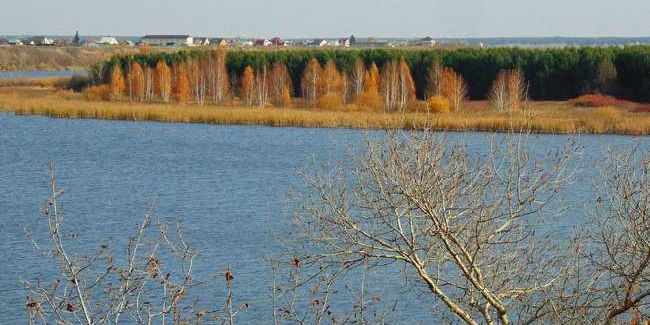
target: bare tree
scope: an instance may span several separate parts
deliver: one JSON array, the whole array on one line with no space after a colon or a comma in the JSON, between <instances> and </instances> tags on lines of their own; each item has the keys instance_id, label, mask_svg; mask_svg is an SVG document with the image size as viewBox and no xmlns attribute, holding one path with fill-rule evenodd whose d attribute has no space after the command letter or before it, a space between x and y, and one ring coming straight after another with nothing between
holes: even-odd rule
<instances>
[{"instance_id":1,"label":"bare tree","mask_svg":"<svg viewBox=\"0 0 650 325\"><path fill-rule=\"evenodd\" d=\"M303 259L329 266L344 265L348 267L360 266L364 263L379 266L389 263L400 263L411 280L415 279L418 286L426 289L439 304L433 307L461 322L469 324L502 324L543 322L551 320L554 298L550 289L567 274L567 260L561 258L552 233L535 231L537 225L554 215L556 200L561 188L571 177L570 161L577 149L576 143L569 141L565 148L537 157L524 150L525 138L507 137L504 144L493 146L490 153L478 159L471 158L463 145L447 147L445 141L429 132L417 133L388 133L381 141L368 141L367 152L359 157L349 169L341 166L325 171L321 169L303 173L312 190L301 199L305 204L296 218L313 248Z\"/></svg>"},{"instance_id":2,"label":"bare tree","mask_svg":"<svg viewBox=\"0 0 650 325\"><path fill-rule=\"evenodd\" d=\"M596 208L593 217L584 254L588 262L594 281L590 286L582 288L584 306L595 323L618 324L636 314L637 319L644 318L650 322L650 151L641 152L637 149L626 148L617 150L612 149L608 152L605 166L602 173L604 184L596 201Z\"/></svg>"},{"instance_id":3,"label":"bare tree","mask_svg":"<svg viewBox=\"0 0 650 325\"><path fill-rule=\"evenodd\" d=\"M57 187L54 167L51 163L50 184L50 195L41 212L47 217L48 227L47 240L43 241L24 228L37 251L57 266L57 276L49 281L39 279L34 281L20 280L28 294L26 305L30 324L35 322L63 324L120 324L128 321L139 324L175 324L193 322L212 322L232 325L238 312L248 305L243 304L238 308L232 308L232 270L228 269L226 276L228 295L223 309L199 309L199 300L190 298L190 289L203 284L193 278L193 262L197 254L187 245L179 225L170 233L167 224L155 219L150 210L136 229L135 235L128 241L124 266L116 263L108 242L100 243L96 254L87 255L74 252L74 240L81 234L69 233L63 226L63 216L60 200L64 192Z\"/></svg>"},{"instance_id":4,"label":"bare tree","mask_svg":"<svg viewBox=\"0 0 650 325\"><path fill-rule=\"evenodd\" d=\"M489 98L493 107L499 110L517 110L525 108L528 101L528 85L525 79L523 71L519 68L514 70L503 70L499 72L490 90Z\"/></svg>"}]
</instances>

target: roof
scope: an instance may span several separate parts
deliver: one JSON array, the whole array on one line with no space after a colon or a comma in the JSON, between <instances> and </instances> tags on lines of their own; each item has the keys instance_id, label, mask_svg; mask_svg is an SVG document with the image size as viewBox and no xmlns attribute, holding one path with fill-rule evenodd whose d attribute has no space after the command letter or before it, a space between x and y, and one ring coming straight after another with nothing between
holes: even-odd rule
<instances>
[{"instance_id":1,"label":"roof","mask_svg":"<svg viewBox=\"0 0 650 325\"><path fill-rule=\"evenodd\" d=\"M146 35L141 39L186 39L190 37L190 35Z\"/></svg>"}]
</instances>

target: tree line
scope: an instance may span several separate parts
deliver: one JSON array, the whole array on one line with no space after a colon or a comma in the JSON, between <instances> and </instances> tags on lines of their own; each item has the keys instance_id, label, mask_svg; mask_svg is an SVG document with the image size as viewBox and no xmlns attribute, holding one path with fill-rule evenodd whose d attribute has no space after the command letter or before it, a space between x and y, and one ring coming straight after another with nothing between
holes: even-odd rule
<instances>
[{"instance_id":1,"label":"tree line","mask_svg":"<svg viewBox=\"0 0 650 325\"><path fill-rule=\"evenodd\" d=\"M381 73L394 70L395 64L408 67L414 98L422 100L430 97L432 87L438 89L432 82L431 75L436 73L434 67L450 69L463 79L465 92L469 99L485 99L490 96L495 81L502 72L510 70L520 70L526 83L527 95L534 100L564 100L591 93L604 93L639 101L650 101L650 46L630 46L632 47L537 49L505 48L479 49L434 50L375 49L349 50L326 49L322 50L235 51L182 51L170 53L164 52L115 56L110 60L95 67L92 74L97 83L109 83L115 66L127 74L135 64L140 65L145 74L148 69L153 71L161 61L172 70L172 76L176 76L175 66L190 70L190 62L201 70L206 70L207 61L220 57L219 69L228 76L224 79L230 91L241 96L249 82L251 71L258 74L261 81L275 72L282 74L282 86L276 95L276 103L283 92L295 97L310 98L304 83L305 74L314 73L315 61L332 76L332 66L341 77L343 103L355 92L359 95L360 79L352 80L361 63L365 70L372 70L373 63ZM395 94L382 93L384 101ZM195 97L201 97L200 85ZM331 87L327 86L326 94L331 93ZM258 100L268 98L262 95ZM312 103L315 96L311 93ZM380 79L377 86L381 86Z\"/></svg>"}]
</instances>

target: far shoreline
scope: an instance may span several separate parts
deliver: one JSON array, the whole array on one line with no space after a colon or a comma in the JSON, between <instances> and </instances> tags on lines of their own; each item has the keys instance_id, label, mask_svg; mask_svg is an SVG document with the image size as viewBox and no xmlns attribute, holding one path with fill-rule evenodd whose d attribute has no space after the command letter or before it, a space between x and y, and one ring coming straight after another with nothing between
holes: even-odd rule
<instances>
[{"instance_id":1,"label":"far shoreline","mask_svg":"<svg viewBox=\"0 0 650 325\"><path fill-rule=\"evenodd\" d=\"M215 106L202 106L191 104L167 104L120 102L101 102L85 100L80 94L51 88L23 87L0 88L0 111L20 115L38 115L56 118L140 121L226 125L255 125L280 127L333 128L364 129L371 130L394 129L420 130L429 129L437 131L554 134L600 134L640 136L650 136L650 113L644 112L639 113L625 108L591 108L575 107L567 102L531 102L529 109L522 111L497 111L489 109L489 103L477 101L469 103L467 110L445 114L421 113L395 113L286 108L252 108L233 105Z\"/></svg>"}]
</instances>

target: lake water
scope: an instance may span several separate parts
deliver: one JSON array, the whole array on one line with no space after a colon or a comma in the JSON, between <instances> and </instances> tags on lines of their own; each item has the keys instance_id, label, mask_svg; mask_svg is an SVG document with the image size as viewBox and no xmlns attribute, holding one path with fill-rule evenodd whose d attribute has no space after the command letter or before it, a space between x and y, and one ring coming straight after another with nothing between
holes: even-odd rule
<instances>
[{"instance_id":1,"label":"lake water","mask_svg":"<svg viewBox=\"0 0 650 325\"><path fill-rule=\"evenodd\" d=\"M30 279L51 274L52 265L42 263L18 225L25 225L37 231L43 229L43 217L39 215L40 208L48 193L48 160L56 161L60 186L66 190L63 202L67 221L81 234L80 242L95 245L103 238L112 238L118 245L140 220L153 199L157 200L157 214L170 220L179 219L190 244L203 255L196 262L196 278L207 278L230 263L235 271L236 300L250 302L251 308L242 314L240 323L272 323L269 301L270 267L264 259L281 251L271 231L281 234L291 222L286 202L288 189L301 183L293 169L307 165L314 159L334 162L344 160L349 146L361 147L364 135L362 131L342 129L279 128L248 126L223 126L92 120L70 120L0 113L0 297L0 312L4 323L23 323L25 293L17 283L20 278ZM556 226L569 228L580 222L583 207L590 204L592 185L598 174L593 165L600 160L604 146L638 145L641 150L650 150L650 137L604 136L579 136L578 140L584 149L579 161L576 182L570 185L566 193L572 203L571 217ZM462 139L468 142L470 151L476 154L485 152L486 135L479 133L449 133L450 142ZM530 147L534 152L544 152L563 145L567 136L531 136ZM400 322L431 319L426 309L416 308L401 316ZM391 283L390 277L382 277L382 282L375 278L374 286L388 292L400 283ZM411 297L403 307L409 309L409 301L428 304L427 298ZM220 304L221 290L204 292L209 297L215 294Z\"/></svg>"},{"instance_id":2,"label":"lake water","mask_svg":"<svg viewBox=\"0 0 650 325\"><path fill-rule=\"evenodd\" d=\"M60 71L0 71L0 79L32 78L57 77L68 77L77 75L84 76L89 73L86 71L74 71L62 70Z\"/></svg>"}]
</instances>

